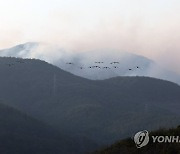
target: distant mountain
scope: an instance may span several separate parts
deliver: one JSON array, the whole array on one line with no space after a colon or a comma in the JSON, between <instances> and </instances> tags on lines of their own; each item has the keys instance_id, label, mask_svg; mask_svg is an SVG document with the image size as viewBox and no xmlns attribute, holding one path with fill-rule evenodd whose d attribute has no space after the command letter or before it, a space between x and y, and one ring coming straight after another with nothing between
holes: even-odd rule
<instances>
[{"instance_id":1,"label":"distant mountain","mask_svg":"<svg viewBox=\"0 0 180 154\"><path fill-rule=\"evenodd\" d=\"M6 101L7 104L32 116L48 124L62 132L76 138L84 138L100 145L108 144L112 143L116 140L129 136L142 129L152 130L161 127L169 127L174 126L180 123L180 115L179 111L180 105L180 86L171 82L152 78L142 77L120 77L97 81L90 80L78 77L56 67L43 61L38 60L10 58L0 58L0 99Z\"/></svg>"},{"instance_id":2,"label":"distant mountain","mask_svg":"<svg viewBox=\"0 0 180 154\"><path fill-rule=\"evenodd\" d=\"M58 153L65 154L75 154L84 153L85 149L81 147L81 145L78 140L74 140L73 138L69 138L65 135L61 135L58 131L43 123L11 107L5 106L7 105L2 104L2 101L0 101L0 153L3 154L46 154ZM90 145L90 141L86 143Z\"/></svg>"},{"instance_id":3,"label":"distant mountain","mask_svg":"<svg viewBox=\"0 0 180 154\"><path fill-rule=\"evenodd\" d=\"M36 49L39 45L39 43L35 42L28 42L30 43L21 44L14 47L2 50L0 50L0 54L1 56L14 57L29 57L34 49Z\"/></svg>"},{"instance_id":4,"label":"distant mountain","mask_svg":"<svg viewBox=\"0 0 180 154\"><path fill-rule=\"evenodd\" d=\"M0 50L0 56L8 56L26 58L34 58L44 60L57 66L64 70L85 78L96 80L101 80L119 76L145 76L158 78L168 80L180 84L180 75L160 66L155 62L145 57L127 52L123 52L115 50L109 49L105 49L79 53L77 52L70 52L60 48L54 46L50 46L47 44L32 42L27 43L23 44L4 50ZM66 64L69 62L73 63L72 65ZM103 68L108 66L110 69ZM94 66L99 66L102 68L94 67ZM95 63L97 62L104 62L102 63ZM120 62L118 63L111 63L113 62Z\"/></svg>"},{"instance_id":5,"label":"distant mountain","mask_svg":"<svg viewBox=\"0 0 180 154\"><path fill-rule=\"evenodd\" d=\"M179 154L180 152L180 144L178 143L154 143L152 142L152 138L150 137L150 142L145 147L139 148L141 149L136 148L135 144L132 138L133 138L133 136L130 138L119 141L116 143L103 149L99 150L98 150L92 154ZM159 136L179 136L180 134L180 126L176 128L166 129L161 129L154 131L150 132L150 136L154 136L158 135Z\"/></svg>"}]
</instances>

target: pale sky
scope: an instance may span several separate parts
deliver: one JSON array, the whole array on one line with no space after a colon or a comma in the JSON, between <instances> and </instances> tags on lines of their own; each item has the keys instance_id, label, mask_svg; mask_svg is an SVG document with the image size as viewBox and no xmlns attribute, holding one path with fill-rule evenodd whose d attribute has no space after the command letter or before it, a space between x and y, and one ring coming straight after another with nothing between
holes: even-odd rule
<instances>
[{"instance_id":1,"label":"pale sky","mask_svg":"<svg viewBox=\"0 0 180 154\"><path fill-rule=\"evenodd\" d=\"M31 41L46 42L56 44L68 49L75 50L90 50L98 48L115 48L123 51L134 52L155 59L161 60L174 69L177 69L180 59L180 29L180 0L0 0L0 49L13 46L14 45Z\"/></svg>"}]
</instances>

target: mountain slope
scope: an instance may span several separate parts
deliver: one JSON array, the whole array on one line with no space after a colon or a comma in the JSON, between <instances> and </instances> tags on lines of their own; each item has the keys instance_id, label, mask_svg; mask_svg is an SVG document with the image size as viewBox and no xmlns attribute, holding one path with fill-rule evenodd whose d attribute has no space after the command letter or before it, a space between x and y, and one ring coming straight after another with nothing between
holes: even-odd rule
<instances>
[{"instance_id":1,"label":"mountain slope","mask_svg":"<svg viewBox=\"0 0 180 154\"><path fill-rule=\"evenodd\" d=\"M6 101L7 104L24 112L36 118L45 122L58 129L62 132L70 135L74 137L83 137L93 141L101 145L111 143L120 138L126 137L141 129L147 129L151 130L161 127L170 127L180 123L180 116L178 110L180 107L180 88L177 84L157 79L141 77L121 77L98 81L93 81L77 77L54 66L39 60L33 60L10 58L0 58L0 70L1 74L0 79L0 98ZM5 65L8 63L15 64L11 66ZM24 63L16 62L20 60Z\"/></svg>"},{"instance_id":2,"label":"mountain slope","mask_svg":"<svg viewBox=\"0 0 180 154\"><path fill-rule=\"evenodd\" d=\"M125 139L118 142L106 148L99 150L93 153L95 154L121 154L119 153L126 154L157 154L179 154L180 152L180 147L179 143L154 143L152 142L152 138L150 137L150 141L147 146L144 147L140 149L136 148L135 144L132 138ZM161 136L179 136L180 134L180 127L176 127L178 128L173 128L166 130L167 129L162 129L150 132L150 136L156 136L156 135Z\"/></svg>"},{"instance_id":3,"label":"mountain slope","mask_svg":"<svg viewBox=\"0 0 180 154\"><path fill-rule=\"evenodd\" d=\"M53 129L49 126L33 118L32 118L25 114L5 105L0 100L0 153L5 154L33 154L31 153L38 154L42 154L46 153L47 154L58 153L67 154L82 153L80 146L76 140L60 134L54 129Z\"/></svg>"}]
</instances>

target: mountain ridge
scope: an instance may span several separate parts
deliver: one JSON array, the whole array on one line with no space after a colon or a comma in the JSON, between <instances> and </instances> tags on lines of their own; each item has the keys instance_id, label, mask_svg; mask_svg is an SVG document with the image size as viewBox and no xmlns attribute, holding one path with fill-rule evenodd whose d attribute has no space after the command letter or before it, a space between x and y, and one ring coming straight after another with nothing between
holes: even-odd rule
<instances>
[{"instance_id":1,"label":"mountain ridge","mask_svg":"<svg viewBox=\"0 0 180 154\"><path fill-rule=\"evenodd\" d=\"M121 77L98 81L90 80L75 76L62 70L59 68L45 62L38 60L30 60L21 59L25 63L18 63L13 66L4 65L7 63L13 63L20 59L15 58L0 58L0 70L1 74L0 79L0 98L6 101L7 104L30 115L35 118L48 124L66 134L68 134L73 137L84 137L89 139L100 145L114 142L116 140L127 136L141 128L155 129L159 127L170 127L176 125L180 120L180 116L178 110L180 106L179 102L180 98L180 87L173 83L157 79L142 77Z\"/></svg>"},{"instance_id":2,"label":"mountain ridge","mask_svg":"<svg viewBox=\"0 0 180 154\"><path fill-rule=\"evenodd\" d=\"M67 51L64 49L59 47L53 46L43 43L30 42L23 44L4 50L0 50L0 56L6 56L26 58L35 58L47 61L52 64L57 66L60 68L78 76L90 79L97 80L107 79L112 77L121 76L146 76L158 78L168 80L180 84L180 75L163 67L159 65L154 61L146 57L128 52L124 52L116 50L110 49L93 50L88 52L77 52ZM100 67L112 67L111 69L89 69L89 67L96 65L95 61L103 61L105 64L99 64ZM111 61L116 61L121 62L117 65L110 65ZM66 65L67 61L73 63L73 65ZM135 68L138 66L138 69Z\"/></svg>"}]
</instances>

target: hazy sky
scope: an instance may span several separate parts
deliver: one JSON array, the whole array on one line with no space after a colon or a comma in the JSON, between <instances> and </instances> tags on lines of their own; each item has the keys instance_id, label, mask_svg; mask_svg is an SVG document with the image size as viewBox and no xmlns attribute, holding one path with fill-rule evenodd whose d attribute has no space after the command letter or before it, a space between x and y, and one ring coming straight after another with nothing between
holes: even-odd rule
<instances>
[{"instance_id":1,"label":"hazy sky","mask_svg":"<svg viewBox=\"0 0 180 154\"><path fill-rule=\"evenodd\" d=\"M170 67L177 70L180 63L180 29L180 0L0 0L0 48L10 47L10 46L30 41L47 42L57 44L65 48L75 50L90 50L98 48L113 48L125 51L139 53L154 59L158 60Z\"/></svg>"}]
</instances>

